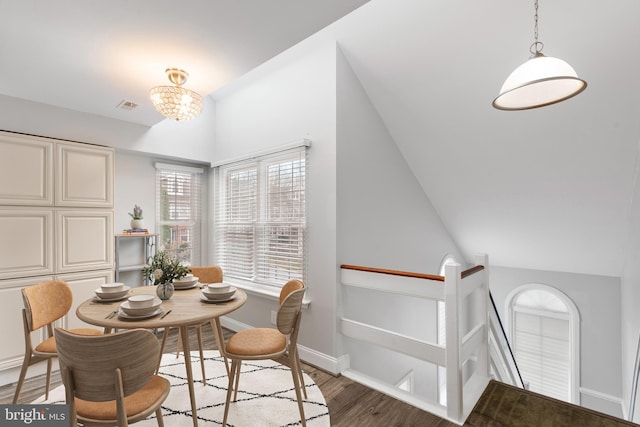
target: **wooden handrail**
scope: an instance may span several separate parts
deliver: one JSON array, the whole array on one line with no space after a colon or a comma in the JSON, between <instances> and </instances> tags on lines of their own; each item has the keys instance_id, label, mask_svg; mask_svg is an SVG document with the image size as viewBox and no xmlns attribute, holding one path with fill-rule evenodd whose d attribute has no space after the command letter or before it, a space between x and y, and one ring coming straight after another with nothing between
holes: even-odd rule
<instances>
[{"instance_id":1,"label":"wooden handrail","mask_svg":"<svg viewBox=\"0 0 640 427\"><path fill-rule=\"evenodd\" d=\"M361 271L394 275L399 276L431 280L440 281L444 282L444 277L442 276L402 271L376 268L350 265L342 264L344 265L339 266L344 269L356 270Z\"/></svg>"},{"instance_id":2,"label":"wooden handrail","mask_svg":"<svg viewBox=\"0 0 640 427\"><path fill-rule=\"evenodd\" d=\"M432 280L445 282L444 276L426 274L422 273L408 272L404 271L384 269L369 267L358 266L342 264L340 267L346 269L369 272L393 275L399 276ZM484 269L484 266L480 265L475 266L461 272L461 277L465 278Z\"/></svg>"}]
</instances>

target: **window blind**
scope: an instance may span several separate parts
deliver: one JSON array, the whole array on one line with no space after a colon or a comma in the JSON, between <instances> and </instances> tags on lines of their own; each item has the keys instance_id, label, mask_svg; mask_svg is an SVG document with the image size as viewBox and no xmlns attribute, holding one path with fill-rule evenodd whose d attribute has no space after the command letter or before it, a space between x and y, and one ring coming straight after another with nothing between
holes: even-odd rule
<instances>
[{"instance_id":1,"label":"window blind","mask_svg":"<svg viewBox=\"0 0 640 427\"><path fill-rule=\"evenodd\" d=\"M304 146L282 152L255 157L248 161L219 166L217 171L215 228L214 239L216 262L223 267L225 275L268 285L281 286L291 279L305 279L306 227L306 150Z\"/></svg>"},{"instance_id":2,"label":"window blind","mask_svg":"<svg viewBox=\"0 0 640 427\"><path fill-rule=\"evenodd\" d=\"M159 234L159 247L171 252L182 261L188 264L199 264L200 259L201 205L201 181L202 169L160 163L156 163L156 230Z\"/></svg>"},{"instance_id":3,"label":"window blind","mask_svg":"<svg viewBox=\"0 0 640 427\"><path fill-rule=\"evenodd\" d=\"M517 305L514 309L514 354L524 381L529 383L531 390L552 397L565 401L570 401L570 334L568 318L559 316L545 316L543 312L537 313L519 310Z\"/></svg>"}]
</instances>

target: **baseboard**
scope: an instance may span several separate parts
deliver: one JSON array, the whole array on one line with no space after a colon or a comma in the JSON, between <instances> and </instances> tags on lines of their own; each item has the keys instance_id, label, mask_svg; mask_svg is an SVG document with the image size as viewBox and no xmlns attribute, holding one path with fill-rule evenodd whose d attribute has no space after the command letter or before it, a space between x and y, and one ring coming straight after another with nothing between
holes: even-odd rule
<instances>
[{"instance_id":1,"label":"baseboard","mask_svg":"<svg viewBox=\"0 0 640 427\"><path fill-rule=\"evenodd\" d=\"M301 360L334 375L337 375L349 368L349 359L347 355L337 358L307 347L298 343L298 350ZM227 317L221 317L221 325L226 328L236 332L251 328L252 326Z\"/></svg>"}]
</instances>

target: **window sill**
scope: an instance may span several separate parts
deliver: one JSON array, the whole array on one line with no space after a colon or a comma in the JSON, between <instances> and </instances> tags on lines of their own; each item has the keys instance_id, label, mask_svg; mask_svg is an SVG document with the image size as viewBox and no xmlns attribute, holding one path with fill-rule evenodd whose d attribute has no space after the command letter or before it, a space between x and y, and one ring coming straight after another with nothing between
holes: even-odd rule
<instances>
[{"instance_id":1,"label":"window sill","mask_svg":"<svg viewBox=\"0 0 640 427\"><path fill-rule=\"evenodd\" d=\"M274 301L278 304L279 300L280 289L273 287L236 279L225 279L223 281L243 290L248 294ZM305 293L302 303L302 308L307 309L311 302Z\"/></svg>"}]
</instances>

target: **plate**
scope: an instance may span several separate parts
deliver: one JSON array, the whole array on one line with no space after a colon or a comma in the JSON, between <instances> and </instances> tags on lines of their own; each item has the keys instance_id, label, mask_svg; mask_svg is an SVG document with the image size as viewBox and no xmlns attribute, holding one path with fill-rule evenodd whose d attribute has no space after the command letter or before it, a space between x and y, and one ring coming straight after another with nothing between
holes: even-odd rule
<instances>
[{"instance_id":1,"label":"plate","mask_svg":"<svg viewBox=\"0 0 640 427\"><path fill-rule=\"evenodd\" d=\"M230 301L234 299L235 297L235 295L232 296L224 299L209 299L203 296L199 297L202 302L209 303L221 303Z\"/></svg>"},{"instance_id":2,"label":"plate","mask_svg":"<svg viewBox=\"0 0 640 427\"><path fill-rule=\"evenodd\" d=\"M164 308L161 306L157 308L157 309L150 313L148 313L144 315L130 315L126 313L121 309L118 312L118 316L125 319L134 319L138 320L150 318L155 316L163 312L164 312Z\"/></svg>"},{"instance_id":3,"label":"plate","mask_svg":"<svg viewBox=\"0 0 640 427\"><path fill-rule=\"evenodd\" d=\"M129 294L129 291L132 289L128 286L125 286L122 291L110 292L104 292L99 288L95 289L94 292L98 297L104 300L115 300L115 298L120 298L124 296Z\"/></svg>"},{"instance_id":4,"label":"plate","mask_svg":"<svg viewBox=\"0 0 640 427\"><path fill-rule=\"evenodd\" d=\"M131 292L130 288L125 294L118 297L110 298L103 298L97 295L95 296L95 300L99 302L110 302L119 301L128 298Z\"/></svg>"},{"instance_id":5,"label":"plate","mask_svg":"<svg viewBox=\"0 0 640 427\"><path fill-rule=\"evenodd\" d=\"M229 290L230 291L222 292L207 292L203 289L202 294L203 292L203 296L207 297L208 299L215 300L227 299L234 295L238 288L231 286Z\"/></svg>"},{"instance_id":6,"label":"plate","mask_svg":"<svg viewBox=\"0 0 640 427\"><path fill-rule=\"evenodd\" d=\"M176 290L183 290L192 289L199 285L199 284L197 281L192 284L185 285L179 284L181 285L177 285L176 282L173 283L175 291Z\"/></svg>"},{"instance_id":7,"label":"plate","mask_svg":"<svg viewBox=\"0 0 640 427\"><path fill-rule=\"evenodd\" d=\"M159 298L155 297L154 298L152 306L146 307L132 307L129 301L126 301L120 304L120 310L131 316L137 316L146 315L150 313L155 311L161 305L162 301Z\"/></svg>"}]
</instances>

